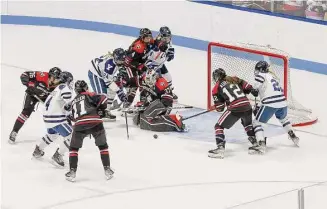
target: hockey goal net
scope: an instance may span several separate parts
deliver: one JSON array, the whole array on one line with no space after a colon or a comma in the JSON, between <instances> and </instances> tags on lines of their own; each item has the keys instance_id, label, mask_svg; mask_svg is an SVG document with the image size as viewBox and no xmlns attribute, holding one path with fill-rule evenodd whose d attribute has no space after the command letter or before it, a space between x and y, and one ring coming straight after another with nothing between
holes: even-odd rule
<instances>
[{"instance_id":1,"label":"hockey goal net","mask_svg":"<svg viewBox=\"0 0 327 209\"><path fill-rule=\"evenodd\" d=\"M284 92L288 102L288 110L289 116L292 122L293 126L300 126L311 125L317 121L317 117L315 117L310 109L306 108L295 100L292 95L289 61L289 56L286 52L266 46L260 46L256 45L239 43L235 44L215 43L211 42L208 46L208 90L208 102L207 109L212 108L213 104L211 92L214 83L211 78L213 70L220 67L224 69L228 75L237 76L247 81L252 84L254 81L254 71L255 65L258 61L263 60L267 61L270 65L270 70L272 70L279 79L280 85L284 88ZM249 99L253 99L253 97Z\"/></svg>"}]
</instances>

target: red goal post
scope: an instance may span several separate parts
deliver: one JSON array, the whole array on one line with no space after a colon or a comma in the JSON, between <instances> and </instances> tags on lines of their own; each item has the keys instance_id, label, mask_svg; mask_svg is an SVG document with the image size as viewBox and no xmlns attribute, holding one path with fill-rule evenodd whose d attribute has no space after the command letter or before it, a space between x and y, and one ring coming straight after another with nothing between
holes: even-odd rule
<instances>
[{"instance_id":1,"label":"red goal post","mask_svg":"<svg viewBox=\"0 0 327 209\"><path fill-rule=\"evenodd\" d=\"M261 46L250 44L237 43L235 44L210 42L208 45L207 64L208 70L207 81L208 85L207 90L207 110L213 107L212 97L211 93L213 85L212 76L212 71L219 67L225 69L226 73L232 76L237 76L244 79L250 83L254 83L254 68L256 63L261 60L265 60L270 64L270 68L278 79L284 90L284 93L287 99L289 108L289 113L293 126L304 126L313 124L317 121L317 117L313 116L312 111L304 107L292 97L290 77L289 60L289 56L286 52L266 46Z\"/></svg>"}]
</instances>

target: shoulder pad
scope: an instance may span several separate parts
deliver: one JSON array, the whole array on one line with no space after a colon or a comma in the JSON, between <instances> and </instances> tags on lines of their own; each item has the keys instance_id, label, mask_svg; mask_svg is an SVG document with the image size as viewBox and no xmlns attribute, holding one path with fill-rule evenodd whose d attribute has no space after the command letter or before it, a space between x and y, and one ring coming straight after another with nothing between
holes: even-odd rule
<instances>
[{"instance_id":1,"label":"shoulder pad","mask_svg":"<svg viewBox=\"0 0 327 209\"><path fill-rule=\"evenodd\" d=\"M137 52L138 53L143 53L145 49L145 45L142 41L138 40L140 41L136 41L133 45L132 50Z\"/></svg>"}]
</instances>

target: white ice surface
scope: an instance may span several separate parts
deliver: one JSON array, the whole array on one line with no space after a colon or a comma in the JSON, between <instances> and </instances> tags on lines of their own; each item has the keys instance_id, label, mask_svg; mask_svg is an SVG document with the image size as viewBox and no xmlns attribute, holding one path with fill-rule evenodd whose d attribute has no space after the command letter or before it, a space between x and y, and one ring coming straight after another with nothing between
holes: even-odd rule
<instances>
[{"instance_id":1,"label":"white ice surface","mask_svg":"<svg viewBox=\"0 0 327 209\"><path fill-rule=\"evenodd\" d=\"M222 160L207 158L207 151L215 147L212 130L218 113L208 114L188 122L192 129L189 133L158 134L159 138L154 140L151 132L138 130L129 120L131 140L126 139L125 121L120 116L116 123L106 123L106 127L112 165L115 171L115 177L109 181L104 180L99 153L92 140L86 139L83 147L79 153L78 181L73 184L63 178L68 169L56 169L48 162L56 147L55 143L46 150L46 154L43 161L31 160L31 155L36 144L45 131L40 111L35 112L19 133L17 145L8 145L7 140L14 122L21 110L24 89L19 80L19 74L25 70L4 65L2 63L38 70L47 70L53 66L59 66L72 72L76 79L87 79L87 65L90 59L110 49L121 46L127 47L134 38L101 33L42 27L2 26L1 105L1 166L2 193L1 207L6 209L67 208L94 208L98 207L120 209L186 208L190 209L209 208L217 209L230 207L287 191L295 190L285 194L237 207L243 209L271 209L276 208L297 209L297 189L327 180L327 124L326 97L320 95L326 88L327 76L314 74L303 71L292 70L292 86L294 95L300 103L312 109L319 117L319 122L311 127L302 128L297 133L301 139L301 148L294 148L280 128L272 127L267 128L270 134L268 153L264 156L249 156L246 151L247 145L240 124L225 133L228 140L226 158ZM305 200L306 208L315 209L327 209L327 185L305 188ZM207 56L204 52L177 47L178 59L185 59L169 66L173 76L179 76L178 68L185 68L187 54L198 55L198 60L192 59L193 63L189 65L205 71L205 66L198 65ZM199 87L193 94L207 91L200 81L195 81ZM194 99L188 95L178 94L182 101L186 103ZM182 92L183 84L174 84L177 92ZM193 112L181 112L186 116Z\"/></svg>"}]
</instances>

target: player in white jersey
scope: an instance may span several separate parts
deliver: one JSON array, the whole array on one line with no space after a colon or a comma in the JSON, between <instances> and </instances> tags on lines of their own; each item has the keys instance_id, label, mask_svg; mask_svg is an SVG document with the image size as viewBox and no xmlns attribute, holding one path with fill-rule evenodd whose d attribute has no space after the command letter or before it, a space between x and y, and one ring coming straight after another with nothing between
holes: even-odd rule
<instances>
[{"instance_id":1,"label":"player in white jersey","mask_svg":"<svg viewBox=\"0 0 327 209\"><path fill-rule=\"evenodd\" d=\"M285 130L288 134L290 139L294 142L295 145L298 145L299 139L295 134L292 128L291 123L287 116L287 110L288 108L286 99L284 95L283 88L279 84L278 79L269 69L269 64L265 61L259 61L255 67L255 82L253 88L257 90L256 96L260 96L261 105L255 108L254 115L255 113L255 119L253 123L255 133L261 147L261 152L264 153L265 151L266 143L262 126L260 125L263 123L267 123L270 118L274 115L280 122Z\"/></svg>"},{"instance_id":2,"label":"player in white jersey","mask_svg":"<svg viewBox=\"0 0 327 209\"><path fill-rule=\"evenodd\" d=\"M160 28L158 36L155 38L154 43L151 48L147 56L148 56L145 65L150 69L156 70L159 74L161 76L166 79L167 83L168 81L169 86L172 86L172 77L167 68L165 64L166 61L170 62L170 61L174 59L175 50L174 49L172 45L172 35L170 29L166 26L164 26ZM174 95L174 99L178 99L176 95Z\"/></svg>"},{"instance_id":3,"label":"player in white jersey","mask_svg":"<svg viewBox=\"0 0 327 209\"><path fill-rule=\"evenodd\" d=\"M65 110L66 105L69 105L72 99L72 91L73 77L71 73L65 71L60 74L59 82L60 83L47 98L45 102L45 111L43 115L43 119L45 123L47 130L47 134L43 137L39 144L37 144L35 149L33 153L33 157L38 158L42 157L44 154L44 149L49 145L60 137L60 136L64 138L59 142L59 147L56 151L52 157L52 160L58 165L62 167L64 166L63 156L69 149L70 142L72 130L71 123L67 119L70 113Z\"/></svg>"},{"instance_id":4,"label":"player in white jersey","mask_svg":"<svg viewBox=\"0 0 327 209\"><path fill-rule=\"evenodd\" d=\"M126 53L122 48L118 48L113 51L113 54L109 53L98 58L93 59L91 62L92 65L88 71L88 75L93 91L99 94L105 94L108 98L108 106L109 108L106 112L105 117L111 120L115 120L116 116L111 114L109 110L115 98L116 94L121 101L125 102L127 99L122 87L118 83L115 79L118 72L121 67L123 67L124 61L125 61Z\"/></svg>"}]
</instances>

